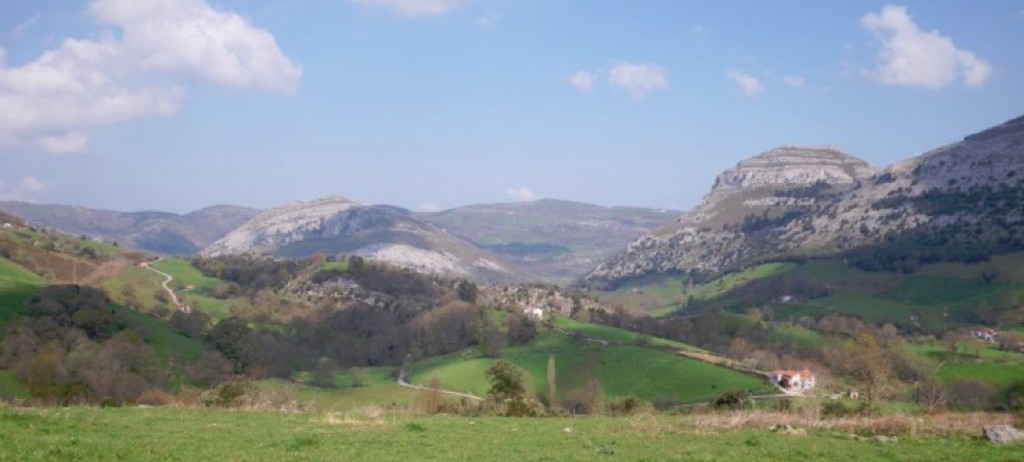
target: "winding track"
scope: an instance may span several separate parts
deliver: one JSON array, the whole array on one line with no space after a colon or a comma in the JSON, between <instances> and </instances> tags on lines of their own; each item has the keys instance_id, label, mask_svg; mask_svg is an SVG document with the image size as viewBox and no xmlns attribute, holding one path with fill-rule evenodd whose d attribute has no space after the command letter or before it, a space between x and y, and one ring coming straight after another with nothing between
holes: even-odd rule
<instances>
[{"instance_id":1,"label":"winding track","mask_svg":"<svg viewBox=\"0 0 1024 462\"><path fill-rule=\"evenodd\" d=\"M157 259L150 262L146 262L141 265L144 268L165 277L165 279L161 285L165 291L169 294L175 306L184 313L188 313L191 311L187 304L181 302L176 294L168 285L175 279L171 275L155 268L153 265L161 261L164 257L158 257Z\"/></svg>"},{"instance_id":2,"label":"winding track","mask_svg":"<svg viewBox=\"0 0 1024 462\"><path fill-rule=\"evenodd\" d=\"M477 401L483 401L483 398L477 396L470 393L464 393L441 389L436 389L426 386L411 384L399 378L396 382L401 386L418 390L435 390L443 394L476 400Z\"/></svg>"}]
</instances>

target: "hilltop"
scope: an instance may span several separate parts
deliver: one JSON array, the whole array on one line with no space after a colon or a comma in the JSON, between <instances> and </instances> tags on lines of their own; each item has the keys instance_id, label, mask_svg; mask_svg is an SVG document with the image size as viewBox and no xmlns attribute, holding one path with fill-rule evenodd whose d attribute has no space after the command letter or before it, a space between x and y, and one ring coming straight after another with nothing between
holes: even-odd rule
<instances>
[{"instance_id":1,"label":"hilltop","mask_svg":"<svg viewBox=\"0 0 1024 462\"><path fill-rule=\"evenodd\" d=\"M259 212L250 208L227 205L210 206L185 214L152 211L134 212L122 212L77 206L38 204L4 200L0 205L0 210L18 217L26 222L68 234L87 237L144 251L174 255L190 255L207 246Z\"/></svg>"},{"instance_id":2,"label":"hilltop","mask_svg":"<svg viewBox=\"0 0 1024 462\"><path fill-rule=\"evenodd\" d=\"M703 281L762 262L850 254L860 266L911 270L923 263L946 260L967 261L1024 248L1020 227L1024 214L1024 191L1020 174L1024 174L1024 118L1018 118L955 143L878 170L850 155L831 148L779 148L754 157L721 174L702 203L677 221L638 239L623 252L593 270L585 279L589 285L609 288L633 279L659 275L686 274Z\"/></svg>"}]
</instances>

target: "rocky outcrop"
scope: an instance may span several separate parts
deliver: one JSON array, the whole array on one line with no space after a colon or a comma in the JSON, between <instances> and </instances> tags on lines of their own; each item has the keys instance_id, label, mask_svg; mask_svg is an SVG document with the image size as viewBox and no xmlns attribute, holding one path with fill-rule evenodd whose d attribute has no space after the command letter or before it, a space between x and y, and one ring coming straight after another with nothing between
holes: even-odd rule
<instances>
[{"instance_id":1,"label":"rocky outcrop","mask_svg":"<svg viewBox=\"0 0 1024 462\"><path fill-rule=\"evenodd\" d=\"M999 444L1004 444L1024 442L1024 431L1015 428L1009 425L994 425L984 427L983 431L985 438L994 443Z\"/></svg>"},{"instance_id":2,"label":"rocky outcrop","mask_svg":"<svg viewBox=\"0 0 1024 462\"><path fill-rule=\"evenodd\" d=\"M772 233L765 232L804 217L832 203L875 171L868 163L832 147L805 147L787 146L768 151L743 161L718 176L711 191L696 208L673 223L635 241L623 252L597 268L587 276L586 283L597 286L609 286L623 280L651 274L690 273L697 275L711 275L792 249Z\"/></svg>"},{"instance_id":3,"label":"rocky outcrop","mask_svg":"<svg viewBox=\"0 0 1024 462\"><path fill-rule=\"evenodd\" d=\"M335 196L307 202L302 201L290 203L263 212L203 250L202 255L210 257L223 255L266 252L305 238L308 233L321 230L329 218L341 212L364 204Z\"/></svg>"},{"instance_id":4,"label":"rocky outcrop","mask_svg":"<svg viewBox=\"0 0 1024 462\"><path fill-rule=\"evenodd\" d=\"M518 286L495 287L486 287L481 289L477 296L477 303L482 306L489 306L517 312L521 312L526 309L538 308L547 312L557 313L566 316L570 316L582 311L591 311L604 310L598 301L578 292L567 291L555 287L531 286L516 285Z\"/></svg>"},{"instance_id":5,"label":"rocky outcrop","mask_svg":"<svg viewBox=\"0 0 1024 462\"><path fill-rule=\"evenodd\" d=\"M203 251L206 256L237 254L268 254L294 258L303 258L316 253L357 255L373 260L386 262L425 273L457 276L480 282L497 283L517 282L523 276L492 255L430 224L418 219L409 211L398 207L364 204L339 197L331 197L308 202L296 202L263 212Z\"/></svg>"},{"instance_id":6,"label":"rocky outcrop","mask_svg":"<svg viewBox=\"0 0 1024 462\"><path fill-rule=\"evenodd\" d=\"M832 255L870 246L883 245L914 235L918 241L944 242L949 246L964 241L972 245L1012 249L1024 245L1024 235L1018 231L1024 224L1024 116L905 161L877 170L852 156L830 148L808 148L788 147L775 149L746 160L719 176L712 190L697 208L683 216L679 221L632 242L626 250L592 271L584 280L592 286L609 287L629 279L654 274L688 273L703 279L763 261L785 258Z\"/></svg>"}]
</instances>

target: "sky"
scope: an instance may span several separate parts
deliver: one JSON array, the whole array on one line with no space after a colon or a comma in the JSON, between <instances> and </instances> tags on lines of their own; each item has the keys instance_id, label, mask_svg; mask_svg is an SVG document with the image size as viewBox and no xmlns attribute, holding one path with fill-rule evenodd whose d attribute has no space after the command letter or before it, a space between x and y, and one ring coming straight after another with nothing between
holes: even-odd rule
<instances>
[{"instance_id":1,"label":"sky","mask_svg":"<svg viewBox=\"0 0 1024 462\"><path fill-rule=\"evenodd\" d=\"M718 173L755 154L786 144L835 145L879 167L913 156L1024 114L1024 0L875 2L871 1L489 0L0 0L0 198L116 209L184 212L219 203L264 208L331 195L428 211L470 204L555 198L600 204L685 209L697 204Z\"/></svg>"}]
</instances>

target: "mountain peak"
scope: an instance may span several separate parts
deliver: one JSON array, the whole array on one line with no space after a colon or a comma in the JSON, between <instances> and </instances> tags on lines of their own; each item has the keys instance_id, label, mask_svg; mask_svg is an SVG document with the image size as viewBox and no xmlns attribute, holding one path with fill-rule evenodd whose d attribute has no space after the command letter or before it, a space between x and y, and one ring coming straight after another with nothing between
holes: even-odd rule
<instances>
[{"instance_id":1,"label":"mountain peak","mask_svg":"<svg viewBox=\"0 0 1024 462\"><path fill-rule=\"evenodd\" d=\"M735 167L720 174L716 180L713 190L726 190L772 186L797 186L825 182L831 184L851 184L862 178L870 176L874 173L874 168L864 161L835 147L827 146L781 146L740 161Z\"/></svg>"}]
</instances>

